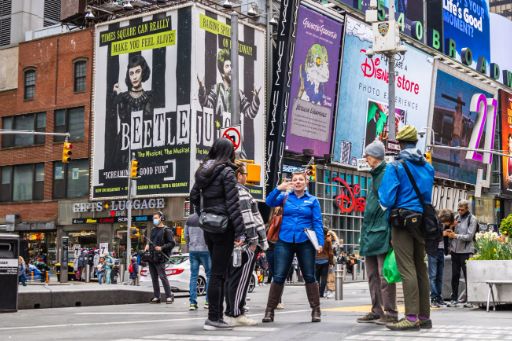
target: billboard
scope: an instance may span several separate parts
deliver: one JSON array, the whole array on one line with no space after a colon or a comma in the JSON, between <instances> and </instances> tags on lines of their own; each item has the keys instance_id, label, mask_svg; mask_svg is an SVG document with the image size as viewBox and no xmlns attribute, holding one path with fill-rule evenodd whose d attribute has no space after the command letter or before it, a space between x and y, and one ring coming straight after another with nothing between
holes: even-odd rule
<instances>
[{"instance_id":1,"label":"billboard","mask_svg":"<svg viewBox=\"0 0 512 341\"><path fill-rule=\"evenodd\" d=\"M288 122L286 138L286 150L297 153L302 153L304 148L312 149L315 156L323 156L330 153L332 135L333 115L335 108L336 82L337 81L342 32L342 24L308 8L301 5L299 9L297 23L297 37L294 54L291 82L290 99L288 110Z\"/></svg>"},{"instance_id":2,"label":"billboard","mask_svg":"<svg viewBox=\"0 0 512 341\"><path fill-rule=\"evenodd\" d=\"M512 21L507 18L495 13L490 13L490 43L491 53L490 51L491 61L499 66L497 74L497 80L502 83L506 84L503 71L512 70L512 61L510 48L509 44L505 44L502 37L512 36Z\"/></svg>"},{"instance_id":3,"label":"billboard","mask_svg":"<svg viewBox=\"0 0 512 341\"><path fill-rule=\"evenodd\" d=\"M489 64L490 62L490 28L489 5L488 0L448 0L443 2L443 29L445 45L444 52L449 54L450 48L449 38L455 41L456 47L457 60L461 61L462 48L468 48L471 50L474 61L472 65L476 65L476 61L480 57L484 57Z\"/></svg>"},{"instance_id":4,"label":"billboard","mask_svg":"<svg viewBox=\"0 0 512 341\"><path fill-rule=\"evenodd\" d=\"M214 140L220 136L220 128L230 124L230 107L226 98L231 96L231 68L229 60L230 44L230 28L225 18L209 12L199 5L186 5L177 8L145 14L97 25L95 32L95 66L93 110L93 157L91 197L104 199L126 196L129 150L139 162L139 175L136 186L136 196L184 196L188 195L198 160L204 158ZM242 116L250 114L250 125L243 116L242 131L246 130L249 124L253 130L252 136L264 136L264 117L261 103L265 103L263 72L265 64L264 57L264 32L240 23L239 28L240 97ZM251 138L249 131L243 143L244 157L250 157L260 164L264 163L263 147L259 148ZM252 78L247 81L247 74L262 74L261 79Z\"/></svg>"},{"instance_id":5,"label":"billboard","mask_svg":"<svg viewBox=\"0 0 512 341\"><path fill-rule=\"evenodd\" d=\"M452 75L442 70L438 70L436 80L435 94L432 121L432 128L435 133L434 138L435 144L453 147L468 147L472 137L478 114L470 110L471 100L475 94L483 94L488 98L492 98L493 94ZM444 178L471 184L475 184L477 175L477 168L484 168L481 162L466 159L466 151L435 148L432 157L437 177ZM483 148L484 137L480 141L479 148ZM486 136L481 133L481 138Z\"/></svg>"},{"instance_id":6,"label":"billboard","mask_svg":"<svg viewBox=\"0 0 512 341\"><path fill-rule=\"evenodd\" d=\"M502 143L501 150L502 150L511 157L502 157L502 188L504 192L512 193L512 94L500 90L499 94L501 118L501 139Z\"/></svg>"},{"instance_id":7,"label":"billboard","mask_svg":"<svg viewBox=\"0 0 512 341\"><path fill-rule=\"evenodd\" d=\"M367 57L365 53L371 46L372 32L369 26L351 17L346 17L344 46L337 108L337 112L333 150L333 162L340 163L346 165L356 166L356 160L362 157L365 146L370 143L377 137L385 142L387 140L388 102L388 82L387 61L383 56L377 55L371 58ZM394 124L398 128L403 124L412 124L420 130L427 126L433 65L431 58L426 54L411 46L407 45L407 54L396 56L396 109L394 115ZM418 147L424 149L426 141L420 140Z\"/></svg>"}]
</instances>

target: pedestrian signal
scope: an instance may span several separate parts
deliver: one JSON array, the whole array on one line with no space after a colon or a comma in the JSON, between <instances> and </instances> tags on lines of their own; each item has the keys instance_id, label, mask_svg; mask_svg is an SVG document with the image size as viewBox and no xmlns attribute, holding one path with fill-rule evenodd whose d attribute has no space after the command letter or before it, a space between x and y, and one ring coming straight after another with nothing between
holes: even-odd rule
<instances>
[{"instance_id":1,"label":"pedestrian signal","mask_svg":"<svg viewBox=\"0 0 512 341\"><path fill-rule=\"evenodd\" d=\"M130 178L137 178L138 174L138 160L134 159L131 161L130 174Z\"/></svg>"},{"instance_id":2,"label":"pedestrian signal","mask_svg":"<svg viewBox=\"0 0 512 341\"><path fill-rule=\"evenodd\" d=\"M72 151L72 144L69 142L64 142L63 146L62 157L62 163L68 164L71 159Z\"/></svg>"}]
</instances>

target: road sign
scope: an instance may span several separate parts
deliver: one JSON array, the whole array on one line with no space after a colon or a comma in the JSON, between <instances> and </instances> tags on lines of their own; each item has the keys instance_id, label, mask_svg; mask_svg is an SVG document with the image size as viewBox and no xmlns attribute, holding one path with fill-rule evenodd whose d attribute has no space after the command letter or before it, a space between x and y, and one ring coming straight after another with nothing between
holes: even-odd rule
<instances>
[{"instance_id":1,"label":"road sign","mask_svg":"<svg viewBox=\"0 0 512 341\"><path fill-rule=\"evenodd\" d=\"M239 149L241 144L241 139L240 126L235 126L233 127L223 128L221 131L221 136L226 138L232 141L235 151Z\"/></svg>"}]
</instances>

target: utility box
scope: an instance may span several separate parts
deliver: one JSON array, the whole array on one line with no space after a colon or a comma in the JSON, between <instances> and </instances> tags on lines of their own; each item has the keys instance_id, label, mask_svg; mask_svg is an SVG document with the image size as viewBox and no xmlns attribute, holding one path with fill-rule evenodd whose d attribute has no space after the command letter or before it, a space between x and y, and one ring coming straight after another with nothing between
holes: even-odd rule
<instances>
[{"instance_id":1,"label":"utility box","mask_svg":"<svg viewBox=\"0 0 512 341\"><path fill-rule=\"evenodd\" d=\"M18 307L18 271L19 241L19 236L14 234L0 234L0 312L16 312Z\"/></svg>"}]
</instances>

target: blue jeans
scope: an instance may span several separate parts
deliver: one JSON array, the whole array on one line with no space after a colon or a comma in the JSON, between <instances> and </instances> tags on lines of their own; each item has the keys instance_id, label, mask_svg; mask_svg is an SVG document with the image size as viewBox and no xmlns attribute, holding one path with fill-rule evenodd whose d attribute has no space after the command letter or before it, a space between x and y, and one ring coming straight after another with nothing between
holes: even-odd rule
<instances>
[{"instance_id":1,"label":"blue jeans","mask_svg":"<svg viewBox=\"0 0 512 341\"><path fill-rule=\"evenodd\" d=\"M199 270L200 265L203 265L207 277L206 280L206 300L208 303L208 294L207 296L208 289L208 285L211 274L211 261L210 256L208 251L189 251L190 267L190 273L191 271L190 280L190 287L189 285L190 296L189 298L190 304L197 304L197 281Z\"/></svg>"},{"instance_id":2,"label":"blue jeans","mask_svg":"<svg viewBox=\"0 0 512 341\"><path fill-rule=\"evenodd\" d=\"M105 275L105 273L106 272L102 271L97 273L98 281L98 282L100 285L103 284L103 279Z\"/></svg>"},{"instance_id":3,"label":"blue jeans","mask_svg":"<svg viewBox=\"0 0 512 341\"><path fill-rule=\"evenodd\" d=\"M274 271L273 282L280 284L284 284L293 260L294 254L296 254L305 283L316 283L315 272L315 263L316 251L310 240L300 243L288 243L280 240L275 244L274 255Z\"/></svg>"},{"instance_id":4,"label":"blue jeans","mask_svg":"<svg viewBox=\"0 0 512 341\"><path fill-rule=\"evenodd\" d=\"M107 268L106 270L105 268L105 274L106 284L111 284L111 274L112 270L111 268Z\"/></svg>"},{"instance_id":5,"label":"blue jeans","mask_svg":"<svg viewBox=\"0 0 512 341\"><path fill-rule=\"evenodd\" d=\"M428 255L428 263L429 277L431 292L431 300L436 302L440 302L443 300L442 297L443 274L444 268L444 249L437 249L437 252L435 256Z\"/></svg>"}]
</instances>

